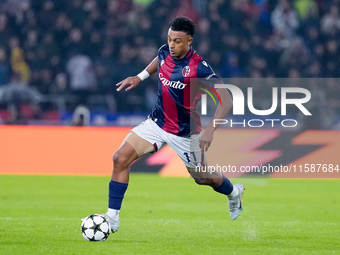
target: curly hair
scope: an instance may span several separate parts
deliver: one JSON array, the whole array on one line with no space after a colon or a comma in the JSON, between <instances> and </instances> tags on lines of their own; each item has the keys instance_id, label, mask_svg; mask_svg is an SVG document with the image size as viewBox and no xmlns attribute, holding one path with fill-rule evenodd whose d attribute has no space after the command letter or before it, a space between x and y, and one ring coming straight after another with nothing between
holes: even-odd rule
<instances>
[{"instance_id":1,"label":"curly hair","mask_svg":"<svg viewBox=\"0 0 340 255\"><path fill-rule=\"evenodd\" d=\"M190 19L186 17L182 16L181 16L174 18L171 22L169 26L170 26L171 30L176 31L180 31L184 32L188 35L193 36L195 32L195 26L194 22Z\"/></svg>"}]
</instances>

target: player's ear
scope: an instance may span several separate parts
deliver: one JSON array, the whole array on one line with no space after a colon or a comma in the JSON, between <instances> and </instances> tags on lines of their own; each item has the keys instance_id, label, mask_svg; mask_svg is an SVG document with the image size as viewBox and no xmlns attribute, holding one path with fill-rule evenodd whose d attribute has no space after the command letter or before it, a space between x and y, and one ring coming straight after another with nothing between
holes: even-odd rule
<instances>
[{"instance_id":1,"label":"player's ear","mask_svg":"<svg viewBox=\"0 0 340 255\"><path fill-rule=\"evenodd\" d=\"M190 36L188 40L188 46L191 45L191 44L193 40L194 39Z\"/></svg>"}]
</instances>

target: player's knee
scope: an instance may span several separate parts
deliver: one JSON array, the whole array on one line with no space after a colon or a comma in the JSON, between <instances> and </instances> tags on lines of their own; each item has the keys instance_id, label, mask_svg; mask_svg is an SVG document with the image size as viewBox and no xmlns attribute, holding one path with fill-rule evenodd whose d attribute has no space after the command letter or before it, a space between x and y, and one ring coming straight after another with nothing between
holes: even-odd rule
<instances>
[{"instance_id":1,"label":"player's knee","mask_svg":"<svg viewBox=\"0 0 340 255\"><path fill-rule=\"evenodd\" d=\"M124 156L123 152L122 154L119 150L117 151L113 154L113 161L115 168L124 168L129 165L128 158L129 157Z\"/></svg>"},{"instance_id":2,"label":"player's knee","mask_svg":"<svg viewBox=\"0 0 340 255\"><path fill-rule=\"evenodd\" d=\"M116 153L115 151L112 157L112 161L113 159L114 164L118 164L119 158L119 154L117 150Z\"/></svg>"},{"instance_id":3,"label":"player's knee","mask_svg":"<svg viewBox=\"0 0 340 255\"><path fill-rule=\"evenodd\" d=\"M195 182L199 185L209 185L209 181L208 178L197 177L193 179L195 180Z\"/></svg>"},{"instance_id":4,"label":"player's knee","mask_svg":"<svg viewBox=\"0 0 340 255\"><path fill-rule=\"evenodd\" d=\"M195 182L200 185L208 185L214 187L216 187L217 183L218 185L219 180L214 178L204 178L200 177L202 178L194 178Z\"/></svg>"}]
</instances>

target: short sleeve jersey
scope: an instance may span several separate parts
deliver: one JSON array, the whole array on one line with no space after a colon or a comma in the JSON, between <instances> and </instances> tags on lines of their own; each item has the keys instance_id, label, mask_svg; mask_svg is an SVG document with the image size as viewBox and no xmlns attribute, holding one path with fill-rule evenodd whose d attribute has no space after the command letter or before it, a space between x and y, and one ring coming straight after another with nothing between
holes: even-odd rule
<instances>
[{"instance_id":1,"label":"short sleeve jersey","mask_svg":"<svg viewBox=\"0 0 340 255\"><path fill-rule=\"evenodd\" d=\"M196 82L191 82L191 78L205 78L207 82L214 77L217 77L212 69L205 60L195 52L191 46L189 51L183 59L176 59L171 57L168 45L163 45L158 52L158 98L150 116L162 129L177 136L188 137L193 134L197 134L201 132L201 123L200 116L196 110L196 103L200 100L202 92Z\"/></svg>"}]
</instances>

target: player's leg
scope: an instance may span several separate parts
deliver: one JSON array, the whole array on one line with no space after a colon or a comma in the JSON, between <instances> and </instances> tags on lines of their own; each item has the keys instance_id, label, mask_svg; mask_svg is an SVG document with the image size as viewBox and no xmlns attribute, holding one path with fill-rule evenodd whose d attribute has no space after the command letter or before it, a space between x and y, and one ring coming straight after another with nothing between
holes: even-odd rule
<instances>
[{"instance_id":1,"label":"player's leg","mask_svg":"<svg viewBox=\"0 0 340 255\"><path fill-rule=\"evenodd\" d=\"M127 136L119 149L113 154L113 168L111 180L109 184L109 208L105 216L111 224L112 233L113 232L117 231L119 227L119 215L123 198L128 186L129 178L130 166L132 162L143 155L157 151L163 145L163 141L158 135L157 131L159 128L150 118L133 129Z\"/></svg>"},{"instance_id":2,"label":"player's leg","mask_svg":"<svg viewBox=\"0 0 340 255\"><path fill-rule=\"evenodd\" d=\"M113 155L113 169L111 177L111 181L119 182L128 184L129 178L129 167L132 162L138 158L138 156L135 150L130 143L125 140L124 140L121 146Z\"/></svg>"},{"instance_id":3,"label":"player's leg","mask_svg":"<svg viewBox=\"0 0 340 255\"><path fill-rule=\"evenodd\" d=\"M113 169L111 179L109 185L109 194L108 211L104 215L110 223L112 232L116 232L119 227L119 215L123 199L128 186L129 178L130 166L133 161L142 156L150 152L154 151L154 146L149 142L140 137L136 134L134 132L130 132L124 140L120 148L114 153L113 158Z\"/></svg>"},{"instance_id":4,"label":"player's leg","mask_svg":"<svg viewBox=\"0 0 340 255\"><path fill-rule=\"evenodd\" d=\"M127 135L122 144L120 148L114 153L113 158L113 169L111 179L113 181L125 183L128 183L129 179L129 168L131 163L138 158L146 154L153 152L155 149L154 145L142 138L132 131Z\"/></svg>"},{"instance_id":5,"label":"player's leg","mask_svg":"<svg viewBox=\"0 0 340 255\"><path fill-rule=\"evenodd\" d=\"M228 198L229 207L230 215L231 219L234 220L238 217L243 209L242 204L242 197L244 192L244 188L242 184L237 184L233 185L230 180L226 177L220 172L211 172L208 167L204 166L205 167L197 167L193 168L188 166L187 169L190 174L194 179L197 184L202 185L206 185L210 186L217 192L226 195Z\"/></svg>"},{"instance_id":6,"label":"player's leg","mask_svg":"<svg viewBox=\"0 0 340 255\"><path fill-rule=\"evenodd\" d=\"M190 162L185 162L188 171L197 184L202 185L206 185L210 186L217 192L228 196L228 198L232 198L238 195L239 193L238 191L228 178L225 177L221 172L217 171L211 171L208 166L207 162L205 158L205 153L200 151L194 151L190 153L194 157L199 160L199 164L196 163L194 167ZM196 146L191 146L191 149L195 147Z\"/></svg>"},{"instance_id":7,"label":"player's leg","mask_svg":"<svg viewBox=\"0 0 340 255\"><path fill-rule=\"evenodd\" d=\"M228 178L225 177L221 172L215 171L210 171L207 165L205 156L205 152L202 152L199 146L199 141L202 134L193 135L189 138L175 136L168 133L169 138L166 141L170 146L177 154L182 159L188 170L190 174L194 179L197 184L202 185L206 185L210 186L217 192L223 194L227 196L229 201L230 217L234 220L239 216L242 210L242 203L241 199L244 191L243 185L239 184L233 185Z\"/></svg>"},{"instance_id":8,"label":"player's leg","mask_svg":"<svg viewBox=\"0 0 340 255\"><path fill-rule=\"evenodd\" d=\"M205 185L210 186L215 189L221 186L223 182L223 175L219 172L212 172L210 173L205 170L198 170L201 168L195 168L187 167L187 171L189 172L191 176L198 185ZM206 167L205 166L200 169L206 169ZM230 188L229 184L228 187L229 188Z\"/></svg>"}]
</instances>

